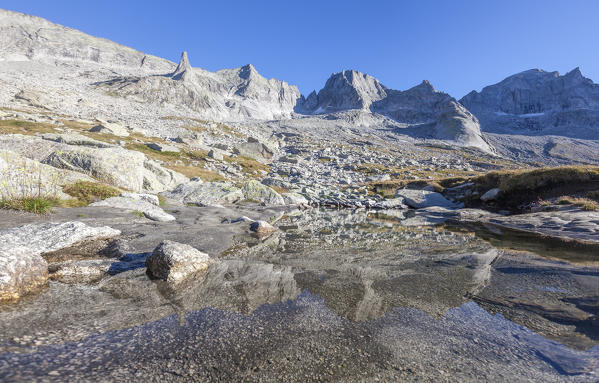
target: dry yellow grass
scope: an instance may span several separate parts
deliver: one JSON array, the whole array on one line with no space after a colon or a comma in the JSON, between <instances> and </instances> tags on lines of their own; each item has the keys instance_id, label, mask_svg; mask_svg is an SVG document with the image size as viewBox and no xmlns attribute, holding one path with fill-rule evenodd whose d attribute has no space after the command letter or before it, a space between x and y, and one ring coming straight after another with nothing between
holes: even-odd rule
<instances>
[{"instance_id":1,"label":"dry yellow grass","mask_svg":"<svg viewBox=\"0 0 599 383\"><path fill-rule=\"evenodd\" d=\"M79 181L74 184L63 187L63 192L75 198L80 201L82 205L87 205L110 197L114 197L120 195L121 191L115 187L99 183L86 181Z\"/></svg>"},{"instance_id":2,"label":"dry yellow grass","mask_svg":"<svg viewBox=\"0 0 599 383\"><path fill-rule=\"evenodd\" d=\"M52 124L26 121L16 120L0 120L0 134L15 134L34 135L44 133L50 133L55 132L56 126Z\"/></svg>"},{"instance_id":3,"label":"dry yellow grass","mask_svg":"<svg viewBox=\"0 0 599 383\"><path fill-rule=\"evenodd\" d=\"M224 157L224 161L230 163L239 165L244 173L249 176L252 177L259 175L261 170L266 172L270 172L270 167L267 165L248 157L242 156L235 156L231 157Z\"/></svg>"},{"instance_id":4,"label":"dry yellow grass","mask_svg":"<svg viewBox=\"0 0 599 383\"><path fill-rule=\"evenodd\" d=\"M207 182L220 181L224 180L224 177L219 174L202 168L197 166L177 165L166 165L165 167L182 174L189 178L197 177Z\"/></svg>"},{"instance_id":5,"label":"dry yellow grass","mask_svg":"<svg viewBox=\"0 0 599 383\"><path fill-rule=\"evenodd\" d=\"M599 204L595 201L585 198L578 198L567 196L562 196L558 201L558 203L564 205L568 205L568 204L577 206L586 211L594 211L599 210Z\"/></svg>"}]
</instances>

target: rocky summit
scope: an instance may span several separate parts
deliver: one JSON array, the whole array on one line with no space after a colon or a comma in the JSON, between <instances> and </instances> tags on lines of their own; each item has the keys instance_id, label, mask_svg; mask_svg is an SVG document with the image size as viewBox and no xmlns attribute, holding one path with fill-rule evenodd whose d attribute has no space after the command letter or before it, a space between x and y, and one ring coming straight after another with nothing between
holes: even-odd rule
<instances>
[{"instance_id":1,"label":"rocky summit","mask_svg":"<svg viewBox=\"0 0 599 383\"><path fill-rule=\"evenodd\" d=\"M303 96L296 85L262 76L253 65L210 71L196 67L198 57L183 51L177 63L32 16L0 9L0 381L536 381L595 382L599 373L599 262L599 86L576 69L564 75L536 69L516 74L458 99L424 80L405 90L390 89L372 75L349 69L332 74L319 90Z\"/></svg>"}]
</instances>

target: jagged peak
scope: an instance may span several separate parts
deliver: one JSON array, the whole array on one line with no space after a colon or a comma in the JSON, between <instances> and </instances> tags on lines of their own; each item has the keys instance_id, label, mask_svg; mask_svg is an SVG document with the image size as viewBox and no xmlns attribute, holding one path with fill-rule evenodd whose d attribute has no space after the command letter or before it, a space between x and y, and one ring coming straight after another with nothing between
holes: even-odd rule
<instances>
[{"instance_id":1,"label":"jagged peak","mask_svg":"<svg viewBox=\"0 0 599 383\"><path fill-rule=\"evenodd\" d=\"M582 78L584 77L580 69L580 67L577 67L573 69L565 74L564 76L580 78Z\"/></svg>"},{"instance_id":2,"label":"jagged peak","mask_svg":"<svg viewBox=\"0 0 599 383\"><path fill-rule=\"evenodd\" d=\"M255 67L251 64L247 64L239 68L239 75L240 77L245 79L249 79L253 76L259 75L259 74Z\"/></svg>"},{"instance_id":3,"label":"jagged peak","mask_svg":"<svg viewBox=\"0 0 599 383\"><path fill-rule=\"evenodd\" d=\"M192 70L191 66L189 62L188 56L186 51L183 51L178 65L174 72L171 75L174 80L180 80L184 81L188 80L191 74L192 74Z\"/></svg>"},{"instance_id":4,"label":"jagged peak","mask_svg":"<svg viewBox=\"0 0 599 383\"><path fill-rule=\"evenodd\" d=\"M420 89L430 93L435 93L437 92L435 88L433 86L430 81L426 80L423 80L420 84L412 88L413 89Z\"/></svg>"}]
</instances>

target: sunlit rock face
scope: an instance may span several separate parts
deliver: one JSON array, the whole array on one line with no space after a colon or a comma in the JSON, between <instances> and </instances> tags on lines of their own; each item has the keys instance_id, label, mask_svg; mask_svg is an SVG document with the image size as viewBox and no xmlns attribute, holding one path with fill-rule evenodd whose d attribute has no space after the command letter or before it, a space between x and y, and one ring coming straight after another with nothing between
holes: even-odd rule
<instances>
[{"instance_id":1,"label":"sunlit rock face","mask_svg":"<svg viewBox=\"0 0 599 383\"><path fill-rule=\"evenodd\" d=\"M450 95L435 90L430 82L425 80L420 84L405 91L394 90L386 87L373 77L355 70L347 70L331 75L324 87L317 94L313 91L298 108L304 113L317 115L352 110L359 110L382 115L404 125L400 131L420 138L432 138L449 141L459 146L467 146L476 147L487 152L492 152L492 148L482 137L478 121L469 111Z\"/></svg>"},{"instance_id":2,"label":"sunlit rock face","mask_svg":"<svg viewBox=\"0 0 599 383\"><path fill-rule=\"evenodd\" d=\"M485 87L481 92L473 91L459 101L479 119L482 130L487 132L535 135L557 135L578 138L599 139L599 85L583 76L578 67L564 75L554 72L548 72L538 69L528 70L511 76L496 84Z\"/></svg>"}]
</instances>

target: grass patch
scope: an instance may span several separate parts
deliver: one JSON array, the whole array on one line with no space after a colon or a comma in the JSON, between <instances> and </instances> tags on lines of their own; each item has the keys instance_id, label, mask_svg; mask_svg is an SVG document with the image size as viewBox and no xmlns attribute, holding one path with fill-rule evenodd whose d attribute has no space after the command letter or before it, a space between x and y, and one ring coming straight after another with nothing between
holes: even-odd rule
<instances>
[{"instance_id":1,"label":"grass patch","mask_svg":"<svg viewBox=\"0 0 599 383\"><path fill-rule=\"evenodd\" d=\"M140 211L136 210L137 211L133 211L132 214L138 217L143 218L145 217L144 213Z\"/></svg>"},{"instance_id":2,"label":"grass patch","mask_svg":"<svg viewBox=\"0 0 599 383\"><path fill-rule=\"evenodd\" d=\"M275 191L280 194L287 193L289 190L283 187L271 185L272 186L268 186Z\"/></svg>"},{"instance_id":3,"label":"grass patch","mask_svg":"<svg viewBox=\"0 0 599 383\"><path fill-rule=\"evenodd\" d=\"M33 135L47 133L51 133L55 132L56 126L52 124L18 120L0 120L0 134L16 134Z\"/></svg>"},{"instance_id":4,"label":"grass patch","mask_svg":"<svg viewBox=\"0 0 599 383\"><path fill-rule=\"evenodd\" d=\"M52 199L40 197L32 197L30 198L9 199L4 199L0 200L0 208L20 211L24 211L39 214L46 214L50 212L53 207L59 204L59 201Z\"/></svg>"},{"instance_id":5,"label":"grass patch","mask_svg":"<svg viewBox=\"0 0 599 383\"><path fill-rule=\"evenodd\" d=\"M148 157L152 159L161 161L168 162L174 159L179 159L184 156L184 152L171 152L167 151L163 152L153 149L142 143L130 143L125 146L127 149L144 153Z\"/></svg>"},{"instance_id":6,"label":"grass patch","mask_svg":"<svg viewBox=\"0 0 599 383\"><path fill-rule=\"evenodd\" d=\"M255 176L260 174L260 171L270 172L270 167L258 161L251 158L238 155L240 156L228 157L223 157L224 161L232 164L236 164L240 166L242 170L242 172L249 176Z\"/></svg>"},{"instance_id":7,"label":"grass patch","mask_svg":"<svg viewBox=\"0 0 599 383\"><path fill-rule=\"evenodd\" d=\"M599 167L575 166L565 166L563 167L499 171L492 171L480 176L472 178L471 181L481 188L489 189L497 187L504 193L527 192L567 185L573 185L582 184L595 181L599 181Z\"/></svg>"},{"instance_id":8,"label":"grass patch","mask_svg":"<svg viewBox=\"0 0 599 383\"><path fill-rule=\"evenodd\" d=\"M599 210L599 204L595 201L585 198L579 198L564 196L558 200L558 204L563 205L573 205L579 207L583 210L588 211L594 211Z\"/></svg>"},{"instance_id":9,"label":"grass patch","mask_svg":"<svg viewBox=\"0 0 599 383\"><path fill-rule=\"evenodd\" d=\"M197 177L204 181L211 182L224 180L223 176L215 172L210 171L198 166L176 165L165 165L165 167L184 175L189 178Z\"/></svg>"},{"instance_id":10,"label":"grass patch","mask_svg":"<svg viewBox=\"0 0 599 383\"><path fill-rule=\"evenodd\" d=\"M115 187L99 183L87 181L79 181L74 184L63 187L63 192L75 198L85 204L85 205L112 197L120 196L121 191Z\"/></svg>"},{"instance_id":11,"label":"grass patch","mask_svg":"<svg viewBox=\"0 0 599 383\"><path fill-rule=\"evenodd\" d=\"M166 205L167 201L165 197L159 194L157 196L159 202L159 206L163 206Z\"/></svg>"}]
</instances>

